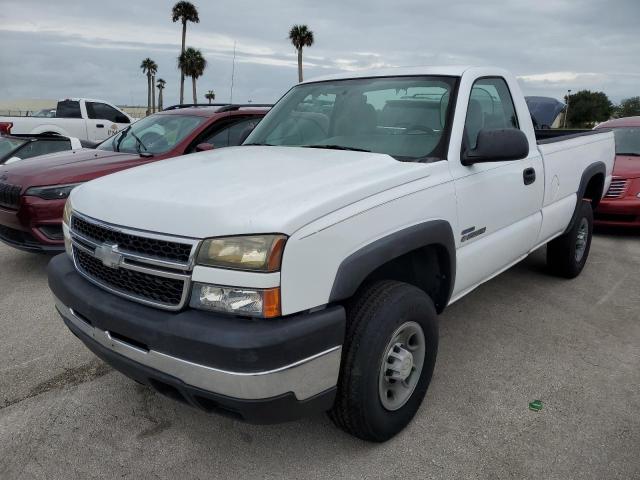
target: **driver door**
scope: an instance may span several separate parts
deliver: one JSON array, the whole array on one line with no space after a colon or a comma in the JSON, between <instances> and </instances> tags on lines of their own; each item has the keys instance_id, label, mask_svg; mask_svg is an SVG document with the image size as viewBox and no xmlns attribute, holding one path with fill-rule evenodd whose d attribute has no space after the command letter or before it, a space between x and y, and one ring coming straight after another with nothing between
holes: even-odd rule
<instances>
[{"instance_id":1,"label":"driver door","mask_svg":"<svg viewBox=\"0 0 640 480\"><path fill-rule=\"evenodd\" d=\"M87 118L87 129L89 138L95 141L101 141L113 135L130 124L129 119L119 111L106 104L98 102L86 102Z\"/></svg>"},{"instance_id":2,"label":"driver door","mask_svg":"<svg viewBox=\"0 0 640 480\"><path fill-rule=\"evenodd\" d=\"M459 259L455 295L470 289L506 268L527 254L536 242L541 222L541 208L544 184L544 175L541 156L534 145L526 158L519 160L478 163L466 166L459 162L451 162L456 191L459 225L456 239ZM475 148L479 131L485 129L520 129L519 119L506 81L501 77L479 78L473 85L467 107L462 152ZM532 183L529 174L532 168L537 178Z\"/></svg>"}]
</instances>

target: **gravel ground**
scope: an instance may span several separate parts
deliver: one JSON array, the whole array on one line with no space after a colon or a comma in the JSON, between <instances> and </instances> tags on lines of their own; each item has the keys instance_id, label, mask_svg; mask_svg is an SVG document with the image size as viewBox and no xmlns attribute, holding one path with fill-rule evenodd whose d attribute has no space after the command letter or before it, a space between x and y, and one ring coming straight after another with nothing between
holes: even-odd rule
<instances>
[{"instance_id":1,"label":"gravel ground","mask_svg":"<svg viewBox=\"0 0 640 480\"><path fill-rule=\"evenodd\" d=\"M203 413L163 397L127 379L98 360L67 329L54 311L46 280L47 257L30 255L0 245L0 479L139 478L447 478L640 479L640 234L606 233L596 235L587 267L578 279L570 281L550 277L544 271L544 249L451 306L441 318L440 350L434 378L424 404L410 427L386 444L367 444L338 431L324 415L284 425L254 426ZM526 407L535 399L543 400L544 408L536 414Z\"/></svg>"}]
</instances>

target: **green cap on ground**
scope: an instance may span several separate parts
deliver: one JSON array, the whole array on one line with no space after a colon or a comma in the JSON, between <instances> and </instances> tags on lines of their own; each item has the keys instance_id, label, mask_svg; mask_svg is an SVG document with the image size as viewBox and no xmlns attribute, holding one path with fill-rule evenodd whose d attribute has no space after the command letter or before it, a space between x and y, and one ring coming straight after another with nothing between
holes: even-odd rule
<instances>
[{"instance_id":1,"label":"green cap on ground","mask_svg":"<svg viewBox=\"0 0 640 480\"><path fill-rule=\"evenodd\" d=\"M535 400L531 402L528 404L530 410L538 412L539 411L543 408L543 404L541 400Z\"/></svg>"}]
</instances>

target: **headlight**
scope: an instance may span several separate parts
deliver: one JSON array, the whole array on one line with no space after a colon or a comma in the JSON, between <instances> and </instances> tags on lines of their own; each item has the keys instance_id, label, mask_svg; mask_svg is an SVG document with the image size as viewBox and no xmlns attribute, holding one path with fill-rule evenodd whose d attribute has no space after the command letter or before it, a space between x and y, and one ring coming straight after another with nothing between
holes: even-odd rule
<instances>
[{"instance_id":1,"label":"headlight","mask_svg":"<svg viewBox=\"0 0 640 480\"><path fill-rule=\"evenodd\" d=\"M191 308L223 312L235 314L268 318L278 317L281 313L280 302L280 288L275 288L262 290L194 283L190 303Z\"/></svg>"},{"instance_id":2,"label":"headlight","mask_svg":"<svg viewBox=\"0 0 640 480\"><path fill-rule=\"evenodd\" d=\"M72 208L69 200L67 200L64 207L63 216L63 225L62 227L64 236L65 250L69 257L73 259L72 242L69 233L69 229L71 225Z\"/></svg>"},{"instance_id":3,"label":"headlight","mask_svg":"<svg viewBox=\"0 0 640 480\"><path fill-rule=\"evenodd\" d=\"M201 246L197 258L197 264L223 268L269 272L279 271L281 265L282 255L287 237L283 235L249 235L243 236L206 239Z\"/></svg>"},{"instance_id":4,"label":"headlight","mask_svg":"<svg viewBox=\"0 0 640 480\"><path fill-rule=\"evenodd\" d=\"M72 190L81 183L74 183L76 184L58 185L52 186L32 187L28 189L25 193L25 195L33 196L48 200L66 199L69 195Z\"/></svg>"},{"instance_id":5,"label":"headlight","mask_svg":"<svg viewBox=\"0 0 640 480\"><path fill-rule=\"evenodd\" d=\"M63 223L70 227L71 222L72 208L70 203L71 202L67 200L64 207L63 216Z\"/></svg>"}]
</instances>

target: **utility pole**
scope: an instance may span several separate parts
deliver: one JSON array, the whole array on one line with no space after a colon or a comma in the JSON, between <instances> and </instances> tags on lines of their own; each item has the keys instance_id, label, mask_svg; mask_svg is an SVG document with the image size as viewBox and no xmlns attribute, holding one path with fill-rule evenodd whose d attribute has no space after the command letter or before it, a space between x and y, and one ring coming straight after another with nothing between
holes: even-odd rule
<instances>
[{"instance_id":1,"label":"utility pole","mask_svg":"<svg viewBox=\"0 0 640 480\"><path fill-rule=\"evenodd\" d=\"M230 95L230 104L233 104L233 94L234 80L235 70L236 50L236 41L234 41L233 57L232 70L231 82Z\"/></svg>"},{"instance_id":2,"label":"utility pole","mask_svg":"<svg viewBox=\"0 0 640 480\"><path fill-rule=\"evenodd\" d=\"M568 89L566 97L566 105L564 119L564 123L563 128L565 128L566 130L567 124L568 115L569 109L569 105L570 99L571 89Z\"/></svg>"}]
</instances>

